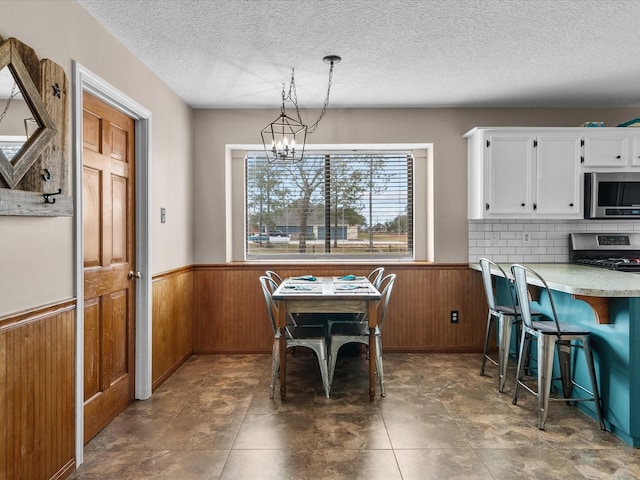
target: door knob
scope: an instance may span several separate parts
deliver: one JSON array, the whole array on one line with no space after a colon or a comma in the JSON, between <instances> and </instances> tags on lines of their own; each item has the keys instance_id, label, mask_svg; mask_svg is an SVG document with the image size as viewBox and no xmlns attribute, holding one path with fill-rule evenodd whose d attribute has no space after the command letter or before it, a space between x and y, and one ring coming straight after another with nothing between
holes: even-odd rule
<instances>
[{"instance_id":1,"label":"door knob","mask_svg":"<svg viewBox=\"0 0 640 480\"><path fill-rule=\"evenodd\" d=\"M141 278L141 273L139 272L130 271L128 274L128 279L130 280L134 279Z\"/></svg>"}]
</instances>

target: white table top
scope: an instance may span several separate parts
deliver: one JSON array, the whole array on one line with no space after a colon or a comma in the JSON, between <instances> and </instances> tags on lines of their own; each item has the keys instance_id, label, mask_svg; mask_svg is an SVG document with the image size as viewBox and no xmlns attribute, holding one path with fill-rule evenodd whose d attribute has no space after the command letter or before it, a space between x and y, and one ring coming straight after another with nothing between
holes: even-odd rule
<instances>
[{"instance_id":1,"label":"white table top","mask_svg":"<svg viewBox=\"0 0 640 480\"><path fill-rule=\"evenodd\" d=\"M324 299L377 300L381 298L380 294L366 277L357 277L353 280L343 280L342 277L313 277L315 280L306 280L300 277L291 277L284 280L273 294L273 299L279 301Z\"/></svg>"},{"instance_id":2,"label":"white table top","mask_svg":"<svg viewBox=\"0 0 640 480\"><path fill-rule=\"evenodd\" d=\"M570 264L555 264L523 263L521 264L539 273L545 280L551 289L571 294L600 297L640 297L640 274L636 273L614 271L603 268ZM510 264L500 264L510 278L511 277ZM479 264L475 263L469 266L475 270L480 270ZM495 275L501 275L499 271L495 270ZM534 279L530 282L535 285Z\"/></svg>"}]
</instances>

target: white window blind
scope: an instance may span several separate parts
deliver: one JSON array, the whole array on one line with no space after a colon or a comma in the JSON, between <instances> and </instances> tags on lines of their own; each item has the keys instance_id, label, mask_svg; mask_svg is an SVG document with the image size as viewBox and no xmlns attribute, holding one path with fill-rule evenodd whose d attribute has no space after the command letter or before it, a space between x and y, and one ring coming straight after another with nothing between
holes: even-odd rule
<instances>
[{"instance_id":1,"label":"white window blind","mask_svg":"<svg viewBox=\"0 0 640 480\"><path fill-rule=\"evenodd\" d=\"M316 258L339 257L349 259L413 259L413 157L410 151L398 152L317 152L305 153L305 158L297 164L268 163L263 152L247 152L246 165L246 259L281 258Z\"/></svg>"}]
</instances>

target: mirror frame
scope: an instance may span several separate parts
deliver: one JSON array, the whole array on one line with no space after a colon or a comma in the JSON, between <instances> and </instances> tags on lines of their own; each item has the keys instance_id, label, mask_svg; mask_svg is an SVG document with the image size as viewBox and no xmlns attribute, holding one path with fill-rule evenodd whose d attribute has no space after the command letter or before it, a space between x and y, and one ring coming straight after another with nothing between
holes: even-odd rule
<instances>
[{"instance_id":1,"label":"mirror frame","mask_svg":"<svg viewBox=\"0 0 640 480\"><path fill-rule=\"evenodd\" d=\"M5 157L0 157L0 175L10 189L14 189L45 149L56 134L55 126L44 104L41 96L30 75L13 38L9 38L0 44L0 70L6 67L10 69L15 81L19 84L23 96L40 127L27 140L19 152L9 162Z\"/></svg>"}]
</instances>

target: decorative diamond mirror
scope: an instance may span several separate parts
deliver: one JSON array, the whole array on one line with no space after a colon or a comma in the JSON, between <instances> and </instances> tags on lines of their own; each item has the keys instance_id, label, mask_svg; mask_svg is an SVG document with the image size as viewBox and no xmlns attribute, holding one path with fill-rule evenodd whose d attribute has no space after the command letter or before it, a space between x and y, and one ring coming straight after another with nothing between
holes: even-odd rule
<instances>
[{"instance_id":1,"label":"decorative diamond mirror","mask_svg":"<svg viewBox=\"0 0 640 480\"><path fill-rule=\"evenodd\" d=\"M10 39L0 44L0 187L4 183L11 189L15 188L23 177L42 153L56 133L54 124L44 105L38 89L35 85L22 59L16 43Z\"/></svg>"}]
</instances>

